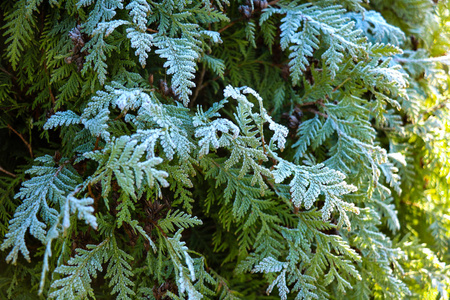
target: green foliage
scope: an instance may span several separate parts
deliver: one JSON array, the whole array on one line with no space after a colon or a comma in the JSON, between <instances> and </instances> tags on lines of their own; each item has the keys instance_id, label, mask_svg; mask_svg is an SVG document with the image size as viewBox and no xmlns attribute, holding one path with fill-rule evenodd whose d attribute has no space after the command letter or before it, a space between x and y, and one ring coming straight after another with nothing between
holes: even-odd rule
<instances>
[{"instance_id":1,"label":"green foliage","mask_svg":"<svg viewBox=\"0 0 450 300\"><path fill-rule=\"evenodd\" d=\"M42 298L73 299L103 298L132 299L448 299L449 284L450 197L449 193L450 87L450 12L449 1L407 0L365 2L358 0L334 1L238 1L63 0L57 1L2 1L2 49L0 60L0 209L1 258L0 299Z\"/></svg>"}]
</instances>

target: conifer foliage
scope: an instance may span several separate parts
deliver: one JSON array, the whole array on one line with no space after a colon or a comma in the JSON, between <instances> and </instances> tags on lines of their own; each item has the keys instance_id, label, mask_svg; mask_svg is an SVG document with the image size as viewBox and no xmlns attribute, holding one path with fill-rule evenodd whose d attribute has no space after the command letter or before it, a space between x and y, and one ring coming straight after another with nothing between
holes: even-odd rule
<instances>
[{"instance_id":1,"label":"conifer foliage","mask_svg":"<svg viewBox=\"0 0 450 300\"><path fill-rule=\"evenodd\" d=\"M450 5L448 1L414 0L338 0L262 0L156 0L13 0L1 2L0 113L0 230L1 244L0 299L284 299L448 299L449 284L450 198L450 113Z\"/></svg>"}]
</instances>

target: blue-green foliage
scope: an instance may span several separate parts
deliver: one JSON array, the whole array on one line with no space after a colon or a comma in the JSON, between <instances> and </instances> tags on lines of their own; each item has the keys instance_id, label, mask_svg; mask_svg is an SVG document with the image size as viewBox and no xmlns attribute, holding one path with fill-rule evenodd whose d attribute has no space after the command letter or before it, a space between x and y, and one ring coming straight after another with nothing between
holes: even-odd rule
<instances>
[{"instance_id":1,"label":"blue-green foliage","mask_svg":"<svg viewBox=\"0 0 450 300\"><path fill-rule=\"evenodd\" d=\"M294 84L299 82L300 77L309 65L307 57L313 56L313 52L321 46L327 50L321 56L325 61L330 73L331 79L335 77L341 63L342 63L346 54L354 58L358 57L364 48L364 38L361 37L360 31L354 29L354 24L341 16L346 11L340 5L329 5L320 8L311 4L305 4L299 5L294 2L287 5L283 4L279 4L280 8L268 8L261 17L260 22L261 23L274 14L282 14L286 16L282 19L280 44L283 50L288 48L291 52L289 56L290 60L289 64Z\"/></svg>"},{"instance_id":2,"label":"blue-green foliage","mask_svg":"<svg viewBox=\"0 0 450 300\"><path fill-rule=\"evenodd\" d=\"M5 6L6 59L15 73L0 73L0 101L17 109L17 117L27 112L20 97L8 92L13 85L32 98L33 116L27 131L44 129L43 137L53 142L29 155L39 155L23 175L1 171L15 179L2 180L0 203L15 214L0 208L0 232L5 236L0 250L9 252L6 261L21 266L20 255L29 261L44 260L26 274L41 274L38 293L44 297L63 299L107 298L130 299L263 299L270 294L281 299L401 299L407 296L448 298L449 274L446 266L450 223L445 211L448 204L448 129L450 119L447 106L449 78L441 69L448 70L450 38L434 48L415 22L406 21L411 15L407 5L422 9L420 19L438 28L448 28L450 21L446 4L437 4L434 17L430 0L399 0L390 8L400 21L395 24L381 13L387 7L383 1L373 1L373 7L358 0L334 1L273 1L266 8L265 1L222 1L70 0L66 1L20 1ZM419 49L404 37L413 33L430 46ZM432 239L413 223L415 216L427 223ZM18 280L4 278L10 285L6 296L11 298ZM21 182L15 204L12 196ZM10 128L9 117L0 126ZM42 53L31 50L39 43ZM16 132L26 146L29 142ZM11 218L8 231L4 223Z\"/></svg>"},{"instance_id":3,"label":"blue-green foliage","mask_svg":"<svg viewBox=\"0 0 450 300\"><path fill-rule=\"evenodd\" d=\"M25 182L20 191L16 196L21 198L23 202L16 210L15 218L11 222L9 231L5 236L6 239L2 245L2 249L13 247L8 257L8 261L16 262L20 251L28 261L30 260L29 251L26 246L25 240L25 236L28 231L43 243L47 242L46 238L47 232L45 229L48 224L53 225L57 220L59 212L49 205L54 205L61 206L61 210L70 200L66 199L70 191L73 191L81 179L69 165L63 163L61 166L56 166L53 158L47 155L36 159L42 165L36 165L26 173L33 175L33 178Z\"/></svg>"}]
</instances>

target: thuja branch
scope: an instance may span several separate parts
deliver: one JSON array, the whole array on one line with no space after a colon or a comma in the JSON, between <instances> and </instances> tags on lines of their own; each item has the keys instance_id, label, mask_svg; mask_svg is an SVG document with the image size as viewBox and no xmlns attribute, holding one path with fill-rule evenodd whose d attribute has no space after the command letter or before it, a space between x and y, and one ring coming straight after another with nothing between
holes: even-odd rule
<instances>
[{"instance_id":1,"label":"thuja branch","mask_svg":"<svg viewBox=\"0 0 450 300\"><path fill-rule=\"evenodd\" d=\"M7 124L8 128L16 134L23 142L26 146L29 152L31 158L34 158L33 151L31 146L20 133L15 130L10 124Z\"/></svg>"}]
</instances>

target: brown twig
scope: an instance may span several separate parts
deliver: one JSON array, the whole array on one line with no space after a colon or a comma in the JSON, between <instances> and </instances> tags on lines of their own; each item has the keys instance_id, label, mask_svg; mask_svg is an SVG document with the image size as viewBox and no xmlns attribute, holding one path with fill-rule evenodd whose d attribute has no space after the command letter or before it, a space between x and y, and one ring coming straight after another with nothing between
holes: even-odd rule
<instances>
[{"instance_id":1,"label":"brown twig","mask_svg":"<svg viewBox=\"0 0 450 300\"><path fill-rule=\"evenodd\" d=\"M350 76L349 78L346 79L333 89L332 92L335 92L336 91L344 85L347 81L351 80Z\"/></svg>"},{"instance_id":2,"label":"brown twig","mask_svg":"<svg viewBox=\"0 0 450 300\"><path fill-rule=\"evenodd\" d=\"M91 198L95 199L96 198L94 194L93 193L92 189L91 184L88 184L88 192Z\"/></svg>"},{"instance_id":3,"label":"brown twig","mask_svg":"<svg viewBox=\"0 0 450 300\"><path fill-rule=\"evenodd\" d=\"M236 23L244 19L244 17L242 17L229 23L227 25L217 31L220 33L221 33L227 29L232 26Z\"/></svg>"},{"instance_id":4,"label":"brown twig","mask_svg":"<svg viewBox=\"0 0 450 300\"><path fill-rule=\"evenodd\" d=\"M10 76L15 80L17 80L17 76L16 78L12 73L9 72L5 69L1 67L0 66L0 71L1 71Z\"/></svg>"},{"instance_id":5,"label":"brown twig","mask_svg":"<svg viewBox=\"0 0 450 300\"><path fill-rule=\"evenodd\" d=\"M309 108L305 109L303 110L305 110L321 116L325 118L329 118L327 117L329 116L319 111Z\"/></svg>"},{"instance_id":6,"label":"brown twig","mask_svg":"<svg viewBox=\"0 0 450 300\"><path fill-rule=\"evenodd\" d=\"M216 77L212 79L207 81L197 88L199 92L206 87L207 87L210 82L212 82L216 81L221 78L220 76L216 76ZM229 69L228 71L224 72L223 76L227 75L229 73Z\"/></svg>"},{"instance_id":7,"label":"brown twig","mask_svg":"<svg viewBox=\"0 0 450 300\"><path fill-rule=\"evenodd\" d=\"M92 190L92 188L91 184L88 184L88 193L90 197L94 200L94 211L97 212L98 210L98 199L99 201L100 196L95 196Z\"/></svg>"},{"instance_id":8,"label":"brown twig","mask_svg":"<svg viewBox=\"0 0 450 300\"><path fill-rule=\"evenodd\" d=\"M94 151L99 149L98 147L99 139L100 141L100 136L98 136L95 143Z\"/></svg>"},{"instance_id":9,"label":"brown twig","mask_svg":"<svg viewBox=\"0 0 450 300\"><path fill-rule=\"evenodd\" d=\"M151 28L147 28L147 31L154 33L158 33L160 31L152 29Z\"/></svg>"},{"instance_id":10,"label":"brown twig","mask_svg":"<svg viewBox=\"0 0 450 300\"><path fill-rule=\"evenodd\" d=\"M49 83L49 92L52 103L52 107L56 106L55 105L55 101L56 103L55 97L52 92L51 86Z\"/></svg>"},{"instance_id":11,"label":"brown twig","mask_svg":"<svg viewBox=\"0 0 450 300\"><path fill-rule=\"evenodd\" d=\"M268 3L271 7L272 6L279 2L280 1L282 0L275 0Z\"/></svg>"},{"instance_id":12,"label":"brown twig","mask_svg":"<svg viewBox=\"0 0 450 300\"><path fill-rule=\"evenodd\" d=\"M113 121L115 121L123 117L124 116L122 111Z\"/></svg>"},{"instance_id":13,"label":"brown twig","mask_svg":"<svg viewBox=\"0 0 450 300\"><path fill-rule=\"evenodd\" d=\"M262 146L264 154L268 155L267 154L265 146L265 142L264 135L262 133L262 129L260 134L261 136L261 138Z\"/></svg>"},{"instance_id":14,"label":"brown twig","mask_svg":"<svg viewBox=\"0 0 450 300\"><path fill-rule=\"evenodd\" d=\"M197 86L195 90L192 98L190 104L189 102L189 107L193 107L196 100L201 89L203 89L203 82L206 71L206 67L203 67Z\"/></svg>"},{"instance_id":15,"label":"brown twig","mask_svg":"<svg viewBox=\"0 0 450 300\"><path fill-rule=\"evenodd\" d=\"M319 99L315 101L308 102L297 104L298 107L308 106L311 105L317 105L317 104L323 107L325 107L325 104L324 104L322 99Z\"/></svg>"},{"instance_id":16,"label":"brown twig","mask_svg":"<svg viewBox=\"0 0 450 300\"><path fill-rule=\"evenodd\" d=\"M450 98L449 98L447 99L446 99L440 103L428 109L422 113L420 114L418 119L420 120L426 115L432 114L433 113L440 109L444 108L450 102Z\"/></svg>"},{"instance_id":17,"label":"brown twig","mask_svg":"<svg viewBox=\"0 0 450 300\"><path fill-rule=\"evenodd\" d=\"M12 127L11 125L7 124L8 128L13 131L16 135L18 135L23 142L27 147L30 154L31 159L32 158L34 157L31 145L26 141L24 137L13 128Z\"/></svg>"},{"instance_id":18,"label":"brown twig","mask_svg":"<svg viewBox=\"0 0 450 300\"><path fill-rule=\"evenodd\" d=\"M4 169L0 166L0 171L5 173L15 178L18 177L16 175Z\"/></svg>"}]
</instances>

